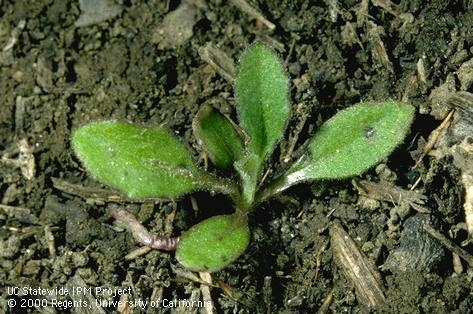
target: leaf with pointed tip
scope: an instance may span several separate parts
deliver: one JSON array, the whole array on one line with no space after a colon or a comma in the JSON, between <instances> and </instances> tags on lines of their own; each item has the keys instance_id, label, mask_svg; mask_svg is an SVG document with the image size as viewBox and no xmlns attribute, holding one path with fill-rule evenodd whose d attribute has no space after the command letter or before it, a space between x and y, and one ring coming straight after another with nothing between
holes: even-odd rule
<instances>
[{"instance_id":1,"label":"leaf with pointed tip","mask_svg":"<svg viewBox=\"0 0 473 314\"><path fill-rule=\"evenodd\" d=\"M192 124L194 133L212 161L217 166L223 168L227 168L233 165L233 163L243 157L244 150L243 141L228 118L223 115L211 106L205 104L199 111L195 117Z\"/></svg>"},{"instance_id":2,"label":"leaf with pointed tip","mask_svg":"<svg viewBox=\"0 0 473 314\"><path fill-rule=\"evenodd\" d=\"M237 214L231 215L221 215L212 217L197 224L192 227L181 236L176 251L176 258L183 266L193 271L205 272L214 272L220 270L238 258L244 251L248 245L250 237L250 233L247 223L246 215Z\"/></svg>"},{"instance_id":3,"label":"leaf with pointed tip","mask_svg":"<svg viewBox=\"0 0 473 314\"><path fill-rule=\"evenodd\" d=\"M201 171L195 166L186 148L168 131L162 128L153 129L115 121L102 121L104 122L91 123L81 127L73 135L72 141L75 152L86 168L99 180L125 193L131 198L154 197L168 197L173 198L200 188L205 188L210 184L202 179Z\"/></svg>"},{"instance_id":4,"label":"leaf with pointed tip","mask_svg":"<svg viewBox=\"0 0 473 314\"><path fill-rule=\"evenodd\" d=\"M262 163L265 158L273 149L276 143L283 135L290 110L288 99L288 78L279 59L271 49L262 43L255 43L248 48L241 58L237 76L235 80L235 91L239 105L239 113L240 125L247 133L250 139L248 144L249 152L254 153L260 157Z\"/></svg>"},{"instance_id":5,"label":"leaf with pointed tip","mask_svg":"<svg viewBox=\"0 0 473 314\"><path fill-rule=\"evenodd\" d=\"M334 179L343 178L358 175L375 165L390 154L404 139L408 131L413 118L413 106L391 101L381 103L361 103L341 111L322 125L310 142L309 148L310 154L310 161L300 169L290 175L297 180Z\"/></svg>"}]
</instances>

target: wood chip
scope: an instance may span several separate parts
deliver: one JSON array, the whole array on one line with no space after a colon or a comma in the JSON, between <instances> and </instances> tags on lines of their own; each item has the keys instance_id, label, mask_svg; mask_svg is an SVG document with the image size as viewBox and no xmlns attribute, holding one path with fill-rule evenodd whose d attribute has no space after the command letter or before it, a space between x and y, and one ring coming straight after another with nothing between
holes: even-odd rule
<instances>
[{"instance_id":1,"label":"wood chip","mask_svg":"<svg viewBox=\"0 0 473 314\"><path fill-rule=\"evenodd\" d=\"M4 212L10 217L14 218L23 223L32 224L38 224L38 218L34 215L32 214L30 209L21 207L13 206L6 205L0 204L0 210Z\"/></svg>"},{"instance_id":2,"label":"wood chip","mask_svg":"<svg viewBox=\"0 0 473 314\"><path fill-rule=\"evenodd\" d=\"M405 190L399 187L387 184L388 183L377 183L365 180L352 180L352 184L357 190L360 195L373 199L381 201L392 202L398 204L402 203L407 204L412 208L419 212L424 213L430 212L424 205L426 198L423 194L413 191Z\"/></svg>"},{"instance_id":3,"label":"wood chip","mask_svg":"<svg viewBox=\"0 0 473 314\"><path fill-rule=\"evenodd\" d=\"M255 8L243 0L230 0L231 3L238 8L243 12L247 14L251 17L256 19L264 25L270 30L274 30L276 27L273 23L268 20Z\"/></svg>"},{"instance_id":4,"label":"wood chip","mask_svg":"<svg viewBox=\"0 0 473 314\"><path fill-rule=\"evenodd\" d=\"M50 227L49 226L45 226L44 229L45 238L48 246L49 253L51 257L55 257L56 255L56 250L55 239Z\"/></svg>"},{"instance_id":5,"label":"wood chip","mask_svg":"<svg viewBox=\"0 0 473 314\"><path fill-rule=\"evenodd\" d=\"M368 39L371 45L371 51L373 58L386 68L389 72L394 73L393 66L390 60L384 43L381 37L385 36L384 29L382 26L377 26L373 21L367 21L368 31Z\"/></svg>"},{"instance_id":6,"label":"wood chip","mask_svg":"<svg viewBox=\"0 0 473 314\"><path fill-rule=\"evenodd\" d=\"M36 169L34 156L30 147L26 139L23 138L19 141L18 146L18 150L19 154L18 158L14 159L10 158L10 155L3 155L1 161L6 164L20 169L23 176L28 180L32 180L35 176Z\"/></svg>"},{"instance_id":7,"label":"wood chip","mask_svg":"<svg viewBox=\"0 0 473 314\"><path fill-rule=\"evenodd\" d=\"M147 246L143 246L139 248L132 251L126 255L125 255L124 259L127 260L132 260L137 258L141 256L146 254L152 250L153 249Z\"/></svg>"},{"instance_id":8,"label":"wood chip","mask_svg":"<svg viewBox=\"0 0 473 314\"><path fill-rule=\"evenodd\" d=\"M234 79L236 71L233 59L229 57L226 53L211 43L207 43L204 47L200 47L198 51L200 56L202 60L209 64L215 71L229 82L233 84Z\"/></svg>"},{"instance_id":9,"label":"wood chip","mask_svg":"<svg viewBox=\"0 0 473 314\"><path fill-rule=\"evenodd\" d=\"M473 93L462 91L453 94L448 98L447 103L454 108L462 112L462 117L466 119L471 122L473 122Z\"/></svg>"},{"instance_id":10,"label":"wood chip","mask_svg":"<svg viewBox=\"0 0 473 314\"><path fill-rule=\"evenodd\" d=\"M381 277L373 265L369 263L367 259L348 234L339 223L335 222L330 228L331 243L334 255L337 259L341 268L347 279L354 284L358 301L362 304L376 309L381 307L385 300L384 291L381 281Z\"/></svg>"}]
</instances>

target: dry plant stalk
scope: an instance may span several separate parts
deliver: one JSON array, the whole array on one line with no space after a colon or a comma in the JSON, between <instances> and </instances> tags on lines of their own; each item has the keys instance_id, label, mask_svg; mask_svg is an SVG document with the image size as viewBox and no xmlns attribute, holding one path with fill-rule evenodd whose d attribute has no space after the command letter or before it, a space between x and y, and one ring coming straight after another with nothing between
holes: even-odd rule
<instances>
[{"instance_id":1,"label":"dry plant stalk","mask_svg":"<svg viewBox=\"0 0 473 314\"><path fill-rule=\"evenodd\" d=\"M276 27L273 23L268 20L255 8L245 1L243 0L231 0L230 2L239 9L247 14L252 18L254 18L260 22L267 27L271 31L275 29Z\"/></svg>"},{"instance_id":2,"label":"dry plant stalk","mask_svg":"<svg viewBox=\"0 0 473 314\"><path fill-rule=\"evenodd\" d=\"M465 193L465 201L464 206L465 216L465 220L467 227L468 233L472 238L473 236L473 176L465 174L462 174L462 181L464 185L466 190Z\"/></svg>"},{"instance_id":3,"label":"dry plant stalk","mask_svg":"<svg viewBox=\"0 0 473 314\"><path fill-rule=\"evenodd\" d=\"M428 140L423 150L422 154L417 161L413 168L414 169L416 168L423 159L433 148L442 134L444 133L450 124L451 121L453 117L454 112L453 108L447 115L441 123L436 129L432 131L428 138Z\"/></svg>"},{"instance_id":4,"label":"dry plant stalk","mask_svg":"<svg viewBox=\"0 0 473 314\"><path fill-rule=\"evenodd\" d=\"M31 180L35 177L36 169L34 156L31 148L25 138L24 138L19 141L18 146L18 150L19 154L18 158L14 159L10 158L9 154L2 156L1 161L5 164L18 168L20 168L21 172L25 179Z\"/></svg>"},{"instance_id":5,"label":"dry plant stalk","mask_svg":"<svg viewBox=\"0 0 473 314\"><path fill-rule=\"evenodd\" d=\"M473 94L468 92L456 92L448 100L448 104L455 108L451 110L448 115L437 129L433 131L429 137L429 141L426 146L424 155L428 152L426 148L432 148L440 136L443 135L445 130L451 123L454 130L450 136L455 140L456 144L449 147L440 147L434 150L429 153L438 159L450 154L453 158L453 163L461 172L461 182L465 191L465 200L463 205L465 213L465 220L470 242L473 237L473 145L473 141L468 127L473 121ZM453 114L455 110L459 112L453 120ZM431 143L431 138L436 141Z\"/></svg>"},{"instance_id":6,"label":"dry plant stalk","mask_svg":"<svg viewBox=\"0 0 473 314\"><path fill-rule=\"evenodd\" d=\"M229 82L233 84L235 76L236 70L232 59L222 50L211 43L207 43L204 47L199 48L198 52L201 58L206 62L218 73Z\"/></svg>"},{"instance_id":7,"label":"dry plant stalk","mask_svg":"<svg viewBox=\"0 0 473 314\"><path fill-rule=\"evenodd\" d=\"M199 277L205 282L209 284L201 284L200 289L202 293L202 298L204 302L204 309L206 314L211 314L215 313L215 309L213 305L210 288L212 284L212 278L210 273L208 272L199 272Z\"/></svg>"},{"instance_id":8,"label":"dry plant stalk","mask_svg":"<svg viewBox=\"0 0 473 314\"><path fill-rule=\"evenodd\" d=\"M334 290L332 289L326 296L323 301L322 305L317 312L317 314L322 314L329 313L329 308L331 304L333 301L334 294Z\"/></svg>"},{"instance_id":9,"label":"dry plant stalk","mask_svg":"<svg viewBox=\"0 0 473 314\"><path fill-rule=\"evenodd\" d=\"M445 247L449 250L461 257L461 258L467 262L470 267L473 267L473 256L466 251L461 248L457 245L451 240L446 237L438 231L431 226L427 224L424 224L423 228L429 235L436 239Z\"/></svg>"},{"instance_id":10,"label":"dry plant stalk","mask_svg":"<svg viewBox=\"0 0 473 314\"><path fill-rule=\"evenodd\" d=\"M382 306L385 300L383 288L380 275L374 267L368 262L366 257L359 249L356 244L346 232L340 224L336 222L330 229L331 241L333 252L337 259L347 279L354 284L357 297L359 302L372 308L378 308Z\"/></svg>"},{"instance_id":11,"label":"dry plant stalk","mask_svg":"<svg viewBox=\"0 0 473 314\"><path fill-rule=\"evenodd\" d=\"M353 186L357 189L359 194L366 197L380 201L400 203L406 203L412 208L419 212L424 213L429 212L428 208L424 207L426 198L423 194L413 191L406 190L396 186L383 183L379 183L373 182L366 180L352 180Z\"/></svg>"}]
</instances>

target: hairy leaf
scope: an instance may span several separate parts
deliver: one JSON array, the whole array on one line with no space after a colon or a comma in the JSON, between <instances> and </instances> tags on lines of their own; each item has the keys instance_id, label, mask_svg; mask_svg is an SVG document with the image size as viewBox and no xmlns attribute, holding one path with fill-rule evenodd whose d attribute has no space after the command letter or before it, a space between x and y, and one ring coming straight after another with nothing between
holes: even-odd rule
<instances>
[{"instance_id":1,"label":"hairy leaf","mask_svg":"<svg viewBox=\"0 0 473 314\"><path fill-rule=\"evenodd\" d=\"M311 141L309 146L310 156L310 162L291 176L295 179L311 180L318 179L332 179L343 178L358 175L375 165L390 154L396 146L402 142L408 131L413 118L413 107L411 106L391 101L382 103L361 103L340 112L323 124Z\"/></svg>"},{"instance_id":2,"label":"hairy leaf","mask_svg":"<svg viewBox=\"0 0 473 314\"><path fill-rule=\"evenodd\" d=\"M273 149L276 143L283 135L290 109L288 99L288 78L276 54L264 44L256 43L248 48L241 58L238 72L235 82L235 91L239 106L239 114L240 124L249 137L247 145L247 155L235 165L242 178L243 194L247 209L251 206L260 176L263 169L264 160Z\"/></svg>"},{"instance_id":3,"label":"hairy leaf","mask_svg":"<svg viewBox=\"0 0 473 314\"><path fill-rule=\"evenodd\" d=\"M256 191L258 182L257 182L259 167L260 169L259 158L254 154L249 154L235 163L235 168L240 175L241 179L241 186L242 190L241 192L243 204L239 204L246 210L250 209L252 205L254 200L254 196Z\"/></svg>"},{"instance_id":4,"label":"hairy leaf","mask_svg":"<svg viewBox=\"0 0 473 314\"><path fill-rule=\"evenodd\" d=\"M106 121L84 125L74 133L72 139L75 152L88 170L99 180L122 191L132 198L149 197L176 197L188 192L204 187L207 183L202 180L200 170L196 168L186 148L168 131L162 128L155 129L137 126L121 122Z\"/></svg>"},{"instance_id":5,"label":"hairy leaf","mask_svg":"<svg viewBox=\"0 0 473 314\"><path fill-rule=\"evenodd\" d=\"M390 101L382 103L362 103L341 111L322 125L310 142L308 155L304 156L294 164L288 172L271 183L257 195L257 203L263 201L269 197L282 191L293 185L304 181L326 179L339 179L358 175L375 165L390 154L404 139L408 131L413 118L413 106Z\"/></svg>"},{"instance_id":6,"label":"hairy leaf","mask_svg":"<svg viewBox=\"0 0 473 314\"><path fill-rule=\"evenodd\" d=\"M243 157L244 150L243 145L243 141L228 118L224 116L210 105L204 105L199 111L193 122L193 130L195 135L201 143L203 148L207 153L210 158L215 165L222 168L227 168L233 165L233 163Z\"/></svg>"},{"instance_id":7,"label":"hairy leaf","mask_svg":"<svg viewBox=\"0 0 473 314\"><path fill-rule=\"evenodd\" d=\"M250 137L248 145L250 153L254 153L260 157L261 163L272 150L275 144L283 135L290 109L288 99L288 78L276 54L269 48L263 44L257 43L250 46L246 51L241 58L238 73L235 82L235 90L239 105L240 120L240 124Z\"/></svg>"},{"instance_id":8,"label":"hairy leaf","mask_svg":"<svg viewBox=\"0 0 473 314\"><path fill-rule=\"evenodd\" d=\"M215 216L203 221L192 227L181 236L176 251L176 258L182 265L191 270L200 272L204 271L211 272L217 271L223 268L238 258L244 251L248 245L250 237L250 233L247 223L246 216L241 214L234 214L232 215L225 215Z\"/></svg>"}]
</instances>

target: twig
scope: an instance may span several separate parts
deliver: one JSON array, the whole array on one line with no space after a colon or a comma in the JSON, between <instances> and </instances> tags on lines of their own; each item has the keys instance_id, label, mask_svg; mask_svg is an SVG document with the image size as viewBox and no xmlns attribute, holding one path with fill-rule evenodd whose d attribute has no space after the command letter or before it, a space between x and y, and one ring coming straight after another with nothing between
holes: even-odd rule
<instances>
[{"instance_id":1,"label":"twig","mask_svg":"<svg viewBox=\"0 0 473 314\"><path fill-rule=\"evenodd\" d=\"M296 38L292 38L291 44L290 45L289 50L286 57L284 61L284 65L286 68L288 64L293 52L295 46L296 40Z\"/></svg>"},{"instance_id":2,"label":"twig","mask_svg":"<svg viewBox=\"0 0 473 314\"><path fill-rule=\"evenodd\" d=\"M45 236L46 241L48 245L48 249L51 257L55 257L56 255L56 250L55 239L50 227L49 226L45 226L44 228Z\"/></svg>"},{"instance_id":3,"label":"twig","mask_svg":"<svg viewBox=\"0 0 473 314\"><path fill-rule=\"evenodd\" d=\"M322 255L326 250L328 243L329 242L323 242L317 254L316 259L316 267L315 271L314 280L317 280L319 275L320 269L322 265L320 264L322 263L321 261Z\"/></svg>"},{"instance_id":4,"label":"twig","mask_svg":"<svg viewBox=\"0 0 473 314\"><path fill-rule=\"evenodd\" d=\"M331 304L333 300L334 294L334 290L332 289L326 296L322 305L317 312L319 314L329 313L329 307Z\"/></svg>"},{"instance_id":5,"label":"twig","mask_svg":"<svg viewBox=\"0 0 473 314\"><path fill-rule=\"evenodd\" d=\"M132 260L146 254L153 249L150 249L152 248L145 246L143 246L139 248L132 251L126 255L125 255L124 259L127 260Z\"/></svg>"},{"instance_id":6,"label":"twig","mask_svg":"<svg viewBox=\"0 0 473 314\"><path fill-rule=\"evenodd\" d=\"M354 284L358 301L363 304L372 308L380 308L384 303L385 297L379 273L367 259L348 234L339 223L335 223L330 229L331 243L333 254L337 257L340 266L347 279Z\"/></svg>"},{"instance_id":7,"label":"twig","mask_svg":"<svg viewBox=\"0 0 473 314\"><path fill-rule=\"evenodd\" d=\"M466 261L470 267L473 267L473 256L466 251L461 248L452 241L436 230L431 226L427 224L424 224L423 227L426 232L431 236L436 239L444 246L448 249L456 254Z\"/></svg>"},{"instance_id":8,"label":"twig","mask_svg":"<svg viewBox=\"0 0 473 314\"><path fill-rule=\"evenodd\" d=\"M13 29L11 33L11 37L8 40L7 44L3 47L2 51L4 51L4 52L12 49L18 41L18 39L23 29L25 28L26 24L26 20L20 20L17 26Z\"/></svg>"},{"instance_id":9,"label":"twig","mask_svg":"<svg viewBox=\"0 0 473 314\"><path fill-rule=\"evenodd\" d=\"M270 169L267 169L267 170L264 174L262 178L258 184L257 188L259 189L263 184L267 178L270 173Z\"/></svg>"},{"instance_id":10,"label":"twig","mask_svg":"<svg viewBox=\"0 0 473 314\"><path fill-rule=\"evenodd\" d=\"M35 160L31 149L26 139L24 138L19 141L18 146L19 155L17 159L12 159L7 155L2 156L1 161L5 164L20 168L22 174L27 180L31 180L34 178L36 169L35 168Z\"/></svg>"},{"instance_id":11,"label":"twig","mask_svg":"<svg viewBox=\"0 0 473 314\"><path fill-rule=\"evenodd\" d=\"M272 309L272 305L271 307L272 302L271 301L273 293L272 288L271 281L272 283L272 277L270 276L265 276L264 280L263 289L263 300L266 306L266 313L269 314L273 312Z\"/></svg>"},{"instance_id":12,"label":"twig","mask_svg":"<svg viewBox=\"0 0 473 314\"><path fill-rule=\"evenodd\" d=\"M236 71L233 60L227 54L217 47L211 43L207 43L204 47L199 48L198 52L202 60L206 62L218 73L229 82L233 84L234 79Z\"/></svg>"},{"instance_id":13,"label":"twig","mask_svg":"<svg viewBox=\"0 0 473 314\"><path fill-rule=\"evenodd\" d=\"M298 120L296 125L292 132L288 141L289 143L287 150L281 155L281 159L284 163L288 163L292 159L292 155L294 151L295 146L299 138L299 136L309 116L308 107L302 103L298 104L296 112L298 113Z\"/></svg>"},{"instance_id":14,"label":"twig","mask_svg":"<svg viewBox=\"0 0 473 314\"><path fill-rule=\"evenodd\" d=\"M384 43L382 39L385 35L383 27L377 25L371 21L367 21L368 33L368 39L372 47L372 53L373 57L385 67L389 72L394 73L392 62L390 60Z\"/></svg>"},{"instance_id":15,"label":"twig","mask_svg":"<svg viewBox=\"0 0 473 314\"><path fill-rule=\"evenodd\" d=\"M353 186L357 189L359 194L366 197L380 201L391 201L395 200L400 203L402 202L408 204L412 208L419 212L424 213L429 212L428 208L424 206L425 204L426 196L420 193L403 189L399 187L384 183L377 183L365 180L352 180Z\"/></svg>"},{"instance_id":16,"label":"twig","mask_svg":"<svg viewBox=\"0 0 473 314\"><path fill-rule=\"evenodd\" d=\"M205 311L207 314L211 314L215 313L215 309L213 305L210 289L210 285L212 284L212 278L210 273L206 272L199 272L199 277L208 284L201 284L200 289L202 293L202 299L203 297Z\"/></svg>"},{"instance_id":17,"label":"twig","mask_svg":"<svg viewBox=\"0 0 473 314\"><path fill-rule=\"evenodd\" d=\"M237 7L242 11L246 13L251 17L256 19L259 21L271 30L273 30L276 28L274 24L265 18L260 12L245 1L243 0L231 0L230 2Z\"/></svg>"},{"instance_id":18,"label":"twig","mask_svg":"<svg viewBox=\"0 0 473 314\"><path fill-rule=\"evenodd\" d=\"M26 208L0 204L0 210L4 212L9 216L7 217L12 217L20 221L20 222L32 224L39 224L38 219L35 215L31 214L31 213L30 209Z\"/></svg>"},{"instance_id":19,"label":"twig","mask_svg":"<svg viewBox=\"0 0 473 314\"><path fill-rule=\"evenodd\" d=\"M195 275L195 273L186 270L178 267L175 267L171 266L171 267L175 274L179 276L189 280L193 282L198 283L202 285L207 285L214 288L220 288L219 286L212 283L204 280Z\"/></svg>"},{"instance_id":20,"label":"twig","mask_svg":"<svg viewBox=\"0 0 473 314\"><path fill-rule=\"evenodd\" d=\"M473 237L473 186L472 184L473 180L473 176L471 175L466 174L462 174L462 181L465 187L465 200L464 202L465 220L467 227L468 234L472 237Z\"/></svg>"},{"instance_id":21,"label":"twig","mask_svg":"<svg viewBox=\"0 0 473 314\"><path fill-rule=\"evenodd\" d=\"M440 136L447 128L453 116L454 110L452 109L445 118L439 126L434 130L433 130L429 136L428 141L425 146L422 154L417 161L413 168L414 169L416 168L425 156L426 154L430 152L436 143Z\"/></svg>"},{"instance_id":22,"label":"twig","mask_svg":"<svg viewBox=\"0 0 473 314\"><path fill-rule=\"evenodd\" d=\"M412 191L414 191L417 186L418 186L422 179L422 178L420 175L409 190Z\"/></svg>"}]
</instances>

